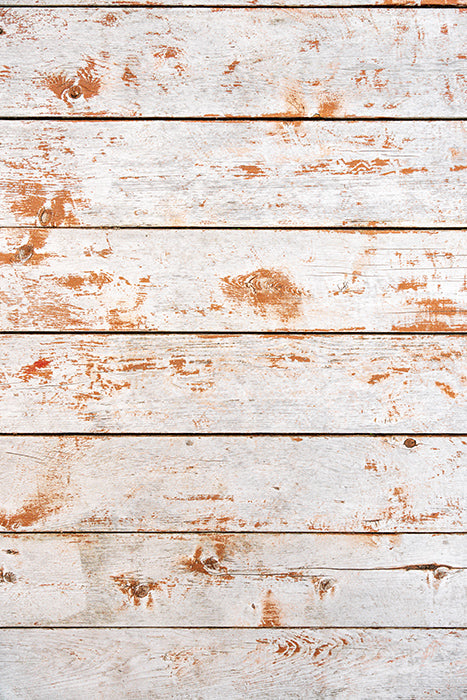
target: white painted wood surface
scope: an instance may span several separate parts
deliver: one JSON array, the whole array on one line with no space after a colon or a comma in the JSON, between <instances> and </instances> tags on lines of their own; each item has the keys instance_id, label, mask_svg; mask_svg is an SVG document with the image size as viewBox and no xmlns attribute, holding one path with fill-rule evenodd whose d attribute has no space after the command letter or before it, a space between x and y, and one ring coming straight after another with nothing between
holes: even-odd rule
<instances>
[{"instance_id":1,"label":"white painted wood surface","mask_svg":"<svg viewBox=\"0 0 467 700\"><path fill-rule=\"evenodd\" d=\"M378 9L263 10L219 9L99 9L71 8L63 9L0 9L0 22L4 30L1 40L0 88L2 93L0 115L13 116L89 115L139 117L248 116L314 117L467 117L467 95L465 84L467 18L460 10L439 9L426 12L405 8L389 12Z\"/></svg>"},{"instance_id":2,"label":"white painted wood surface","mask_svg":"<svg viewBox=\"0 0 467 700\"><path fill-rule=\"evenodd\" d=\"M0 652L3 663L0 690L10 700L54 700L92 698L113 700L117 697L160 698L218 700L223 697L236 700L278 697L289 700L335 698L350 700L385 700L442 697L457 700L465 699L467 644L466 631L446 630L293 629L289 630L168 630L94 629L18 630L0 630Z\"/></svg>"},{"instance_id":3,"label":"white painted wood surface","mask_svg":"<svg viewBox=\"0 0 467 700\"><path fill-rule=\"evenodd\" d=\"M293 9L297 7L309 7L324 8L329 6L333 7L360 6L378 6L382 5L387 8L394 5L404 7L419 7L430 10L432 6L443 6L457 8L466 6L465 0L374 0L370 3L366 0L306 0L264 0L260 3L256 0L215 0L156 0L118 0L103 0L99 3L99 7L110 7L109 13L113 14L119 5L129 6L134 5L147 5L157 7L173 7L210 6L220 8L224 6L233 7L249 7L264 10L271 8L284 6ZM35 7L57 7L70 5L69 0L54 0L52 5L51 0L6 0L2 6L6 8L26 6ZM74 0L73 6L95 6L95 2L91 0Z\"/></svg>"},{"instance_id":4,"label":"white painted wood surface","mask_svg":"<svg viewBox=\"0 0 467 700\"><path fill-rule=\"evenodd\" d=\"M324 432L329 433L458 432L467 419L466 335L427 336L303 335L70 335L0 335L0 432L164 432L179 433Z\"/></svg>"},{"instance_id":5,"label":"white painted wood surface","mask_svg":"<svg viewBox=\"0 0 467 700\"><path fill-rule=\"evenodd\" d=\"M237 627L318 626L398 627L417 626L461 627L467 625L465 594L467 582L467 554L463 535L318 535L304 534L184 535L114 534L57 535L47 534L1 535L0 540L3 580L0 586L0 621L1 625L52 626L233 626Z\"/></svg>"},{"instance_id":6,"label":"white painted wood surface","mask_svg":"<svg viewBox=\"0 0 467 700\"><path fill-rule=\"evenodd\" d=\"M5 330L95 330L232 331L260 330L347 331L467 331L467 259L465 251L466 230L392 231L358 230L230 230L50 229L46 230L1 229L0 234L0 329Z\"/></svg>"},{"instance_id":7,"label":"white painted wood surface","mask_svg":"<svg viewBox=\"0 0 467 700\"><path fill-rule=\"evenodd\" d=\"M372 226L377 225L431 227L465 226L467 209L465 126L462 122L240 122L75 122L9 121L3 123L0 153L0 225L95 226L216 226Z\"/></svg>"},{"instance_id":8,"label":"white painted wood surface","mask_svg":"<svg viewBox=\"0 0 467 700\"><path fill-rule=\"evenodd\" d=\"M467 439L459 437L418 436L414 438L361 436L311 437L124 437L27 437L1 436L0 441L0 528L13 531L302 531L462 532L467 530Z\"/></svg>"}]
</instances>

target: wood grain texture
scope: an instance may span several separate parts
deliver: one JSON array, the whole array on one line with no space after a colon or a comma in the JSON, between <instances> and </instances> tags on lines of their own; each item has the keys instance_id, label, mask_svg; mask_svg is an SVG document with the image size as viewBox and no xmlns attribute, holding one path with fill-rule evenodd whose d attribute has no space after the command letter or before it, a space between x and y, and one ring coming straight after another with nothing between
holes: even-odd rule
<instances>
[{"instance_id":1,"label":"wood grain texture","mask_svg":"<svg viewBox=\"0 0 467 700\"><path fill-rule=\"evenodd\" d=\"M369 226L380 225L430 227L465 226L467 207L465 125L461 122L152 122L70 122L15 121L3 123L0 153L0 225L93 226L242 226Z\"/></svg>"},{"instance_id":2,"label":"wood grain texture","mask_svg":"<svg viewBox=\"0 0 467 700\"><path fill-rule=\"evenodd\" d=\"M116 697L161 698L217 700L223 696L232 699L280 697L289 700L335 698L351 700L366 700L371 697L381 700L445 697L455 700L463 700L467 681L467 632L458 630L365 630L361 629L225 630L162 630L99 629L13 630L0 630L0 653L2 658L1 695L10 699L52 700L94 698L112 700Z\"/></svg>"},{"instance_id":3,"label":"wood grain texture","mask_svg":"<svg viewBox=\"0 0 467 700\"><path fill-rule=\"evenodd\" d=\"M1 436L0 444L0 528L13 531L259 531L340 531L344 532L365 531L461 532L467 530L467 440L459 437L416 436L414 447L407 447L405 437L123 437L23 437Z\"/></svg>"},{"instance_id":4,"label":"wood grain texture","mask_svg":"<svg viewBox=\"0 0 467 700\"><path fill-rule=\"evenodd\" d=\"M440 6L456 8L466 7L466 0L374 0L370 3L366 0L268 0L264 0L260 3L256 0L129 0L103 0L99 3L99 7L112 7L112 14L119 5L129 6L133 5L171 7L210 6L220 8L226 6L248 7L265 10L274 7L309 7L324 8L328 6L334 7L359 6L385 6L387 10L393 8L390 6L413 7L422 7L429 10L428 6ZM6 0L2 7L50 7L52 0ZM74 0L73 5L80 6L95 6L95 2L91 0ZM54 0L53 5L58 7L70 5L69 0Z\"/></svg>"},{"instance_id":5,"label":"wood grain texture","mask_svg":"<svg viewBox=\"0 0 467 700\"><path fill-rule=\"evenodd\" d=\"M60 8L43 10L0 9L0 21L5 32L0 41L3 66L0 70L0 116L86 115L140 117L272 116L289 117L463 117L467 115L467 95L465 79L467 19L461 10L443 9L422 12L405 8L389 12L367 9L291 10L189 9L169 10Z\"/></svg>"},{"instance_id":6,"label":"wood grain texture","mask_svg":"<svg viewBox=\"0 0 467 700\"><path fill-rule=\"evenodd\" d=\"M1 535L0 554L3 572L0 587L0 624L18 626L233 626L237 627L318 626L400 627L415 626L463 627L467 622L465 595L467 580L465 537L461 535L375 535L249 534L225 535L214 533L209 535L103 534L64 535L41 534Z\"/></svg>"},{"instance_id":7,"label":"wood grain texture","mask_svg":"<svg viewBox=\"0 0 467 700\"><path fill-rule=\"evenodd\" d=\"M38 335L0 336L0 432L52 432L159 432L178 433L322 432L329 433L368 432L458 432L467 419L467 336L388 336L186 335Z\"/></svg>"},{"instance_id":8,"label":"wood grain texture","mask_svg":"<svg viewBox=\"0 0 467 700\"><path fill-rule=\"evenodd\" d=\"M465 252L466 230L394 231L356 230L209 230L31 229L1 229L0 234L0 329L5 330L61 330L264 331L287 330L314 331L467 331L467 260Z\"/></svg>"}]
</instances>

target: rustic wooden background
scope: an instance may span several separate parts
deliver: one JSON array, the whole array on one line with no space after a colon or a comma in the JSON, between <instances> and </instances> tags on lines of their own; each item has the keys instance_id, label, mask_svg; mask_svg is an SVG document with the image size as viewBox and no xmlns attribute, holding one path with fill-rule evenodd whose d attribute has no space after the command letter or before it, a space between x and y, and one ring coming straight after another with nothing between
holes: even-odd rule
<instances>
[{"instance_id":1,"label":"rustic wooden background","mask_svg":"<svg viewBox=\"0 0 467 700\"><path fill-rule=\"evenodd\" d=\"M0 700L69 700L130 698L459 699L466 697L467 479L467 276L466 214L467 18L464 0L403 1L379 0L266 0L211 0L167 0L157 8L153 2L9 0L0 11Z\"/></svg>"}]
</instances>

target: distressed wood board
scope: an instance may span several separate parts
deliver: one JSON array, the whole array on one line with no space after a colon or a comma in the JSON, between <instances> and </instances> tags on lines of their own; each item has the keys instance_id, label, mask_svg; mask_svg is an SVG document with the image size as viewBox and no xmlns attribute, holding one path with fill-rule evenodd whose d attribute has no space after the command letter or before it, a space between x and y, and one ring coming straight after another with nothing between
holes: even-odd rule
<instances>
[{"instance_id":1,"label":"distressed wood board","mask_svg":"<svg viewBox=\"0 0 467 700\"><path fill-rule=\"evenodd\" d=\"M289 330L312 331L467 331L467 258L465 246L466 230L406 230L392 231L364 230L158 229L12 229L0 229L0 329L6 331L116 330L199 331L261 331Z\"/></svg>"},{"instance_id":2,"label":"distressed wood board","mask_svg":"<svg viewBox=\"0 0 467 700\"><path fill-rule=\"evenodd\" d=\"M467 208L465 125L458 121L376 122L251 122L63 121L7 121L2 124L2 143L0 147L0 226L96 226L357 226L465 227Z\"/></svg>"},{"instance_id":3,"label":"distressed wood board","mask_svg":"<svg viewBox=\"0 0 467 700\"><path fill-rule=\"evenodd\" d=\"M114 9L4 9L0 10L1 38L0 86L2 91L0 115L18 117L64 115L147 117L354 117L467 117L467 96L465 79L467 19L461 10L439 9L427 13L405 8L389 12L378 9L273 9L266 11L235 9Z\"/></svg>"},{"instance_id":4,"label":"distressed wood board","mask_svg":"<svg viewBox=\"0 0 467 700\"><path fill-rule=\"evenodd\" d=\"M157 7L188 7L205 6L218 8L227 7L248 7L259 10L267 11L275 7L284 7L293 9L298 6L315 8L357 6L355 7L381 6L386 9L393 9L393 6L422 8L429 9L439 6L457 8L466 6L466 0L374 0L370 3L366 0L306 0L266 0L260 3L256 0L210 0L155 0L106 0L102 0L97 7L112 7L113 12L118 6L145 5ZM40 0L6 0L2 7L57 7L70 5L69 0ZM96 6L92 0L74 0L73 6Z\"/></svg>"},{"instance_id":5,"label":"distressed wood board","mask_svg":"<svg viewBox=\"0 0 467 700\"><path fill-rule=\"evenodd\" d=\"M288 630L164 630L98 629L13 630L0 630L0 652L3 662L1 689L9 699L62 700L65 692L69 700L93 697L109 700L119 697L168 697L177 699L194 698L217 700L222 697L241 700L246 697L260 699L276 695L287 700L335 698L361 700L376 697L380 700L411 700L415 697L448 697L452 700L463 700L467 679L467 636L465 631L447 630L292 629Z\"/></svg>"},{"instance_id":6,"label":"distressed wood board","mask_svg":"<svg viewBox=\"0 0 467 700\"><path fill-rule=\"evenodd\" d=\"M407 335L395 336L361 335L140 335L38 334L0 336L0 431L28 433L55 432L209 433L296 432L328 433L457 432L467 419L466 335Z\"/></svg>"},{"instance_id":7,"label":"distressed wood board","mask_svg":"<svg viewBox=\"0 0 467 700\"><path fill-rule=\"evenodd\" d=\"M3 570L0 588L0 621L1 625L52 626L205 626L209 627L342 626L389 627L426 626L461 627L466 625L465 591L467 580L467 556L463 535L318 535L308 534L166 535L134 534L118 535L114 533L71 535L41 534L4 535L0 536L0 547Z\"/></svg>"},{"instance_id":8,"label":"distressed wood board","mask_svg":"<svg viewBox=\"0 0 467 700\"><path fill-rule=\"evenodd\" d=\"M144 437L28 437L1 436L0 441L0 528L13 531L296 531L346 532L363 531L462 532L467 530L467 439L460 437L404 436L268 437Z\"/></svg>"}]
</instances>

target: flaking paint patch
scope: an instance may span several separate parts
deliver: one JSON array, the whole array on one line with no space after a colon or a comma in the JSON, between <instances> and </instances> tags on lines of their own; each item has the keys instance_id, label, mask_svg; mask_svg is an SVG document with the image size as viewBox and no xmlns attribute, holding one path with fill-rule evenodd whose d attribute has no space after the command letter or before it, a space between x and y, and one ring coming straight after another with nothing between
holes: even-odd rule
<instances>
[{"instance_id":1,"label":"flaking paint patch","mask_svg":"<svg viewBox=\"0 0 467 700\"><path fill-rule=\"evenodd\" d=\"M6 190L12 212L20 217L32 218L40 225L45 227L62 226L76 226L80 223L75 213L76 205L80 205L84 208L88 203L65 187L53 192L48 192L42 183L32 180L23 180L16 178L7 183ZM40 233L37 229L31 232L31 243L35 249L40 248L45 244L46 234Z\"/></svg>"},{"instance_id":2,"label":"flaking paint patch","mask_svg":"<svg viewBox=\"0 0 467 700\"><path fill-rule=\"evenodd\" d=\"M223 580L232 580L233 576L228 573L228 569L221 564L225 551L225 547L222 542L218 540L215 544L216 557L210 556L202 558L203 552L201 545L197 547L193 556L182 560L182 564L186 570L191 573L207 575L215 578L221 576Z\"/></svg>"},{"instance_id":3,"label":"flaking paint patch","mask_svg":"<svg viewBox=\"0 0 467 700\"><path fill-rule=\"evenodd\" d=\"M60 73L55 75L45 75L43 78L43 84L53 92L57 98L65 102L68 106L72 106L75 101L70 92L73 87L78 87L81 95L86 101L97 96L101 87L101 79L98 75L96 69L96 61L88 56L84 66L77 71L75 76L69 77L64 73Z\"/></svg>"},{"instance_id":4,"label":"flaking paint patch","mask_svg":"<svg viewBox=\"0 0 467 700\"><path fill-rule=\"evenodd\" d=\"M260 625L262 627L277 627L281 626L282 620L282 615L279 603L273 594L271 590L268 590L262 601L262 615Z\"/></svg>"},{"instance_id":5,"label":"flaking paint patch","mask_svg":"<svg viewBox=\"0 0 467 700\"><path fill-rule=\"evenodd\" d=\"M447 384L443 382L437 381L435 381L436 386L438 386L445 394L451 398L455 399L457 395L453 389Z\"/></svg>"},{"instance_id":6,"label":"flaking paint patch","mask_svg":"<svg viewBox=\"0 0 467 700\"><path fill-rule=\"evenodd\" d=\"M322 98L319 105L318 112L320 117L325 118L330 118L334 117L338 115L341 109L341 105L339 99L334 96L330 95Z\"/></svg>"},{"instance_id":7,"label":"flaking paint patch","mask_svg":"<svg viewBox=\"0 0 467 700\"><path fill-rule=\"evenodd\" d=\"M61 438L59 449L55 454L49 456L49 464L44 472L37 472L37 478L33 479L36 472L31 471L29 478L34 484L34 495L24 501L20 508L11 513L0 511L0 527L8 531L30 528L40 522L44 522L49 517L54 515L66 505L72 498L72 491L70 487L70 465L66 454L60 455L63 443ZM20 456L20 460L25 458Z\"/></svg>"},{"instance_id":8,"label":"flaking paint patch","mask_svg":"<svg viewBox=\"0 0 467 700\"><path fill-rule=\"evenodd\" d=\"M242 304L247 303L258 313L264 317L271 313L278 316L285 323L300 316L302 312L302 299L304 292L283 272L279 270L260 268L248 274L222 278L221 283L222 290L227 297L234 302Z\"/></svg>"},{"instance_id":9,"label":"flaking paint patch","mask_svg":"<svg viewBox=\"0 0 467 700\"><path fill-rule=\"evenodd\" d=\"M144 578L139 578L130 574L123 574L119 575L115 575L111 577L119 589L127 598L127 602L131 604L135 607L139 607L144 602L147 608L151 608L153 604L152 592L157 591L165 593L167 597L170 597L177 585L178 581L174 580L153 581L152 579Z\"/></svg>"},{"instance_id":10,"label":"flaking paint patch","mask_svg":"<svg viewBox=\"0 0 467 700\"><path fill-rule=\"evenodd\" d=\"M31 380L39 377L46 380L50 379L52 375L52 371L49 367L52 361L45 358L41 358L31 364L21 367L18 373L18 377L27 382Z\"/></svg>"}]
</instances>

